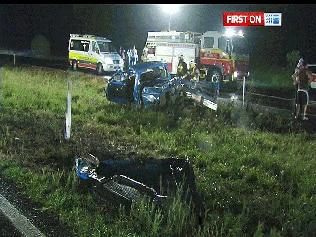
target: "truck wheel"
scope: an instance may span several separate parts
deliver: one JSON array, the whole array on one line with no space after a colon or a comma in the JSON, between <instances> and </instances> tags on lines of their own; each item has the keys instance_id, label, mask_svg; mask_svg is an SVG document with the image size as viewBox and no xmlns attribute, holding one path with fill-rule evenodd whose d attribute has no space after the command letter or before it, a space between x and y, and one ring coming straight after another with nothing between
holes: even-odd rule
<instances>
[{"instance_id":1,"label":"truck wheel","mask_svg":"<svg viewBox=\"0 0 316 237\"><path fill-rule=\"evenodd\" d=\"M222 72L221 74L220 70L216 69L208 69L206 75L206 81L214 82L219 81L219 82L222 81Z\"/></svg>"},{"instance_id":2,"label":"truck wheel","mask_svg":"<svg viewBox=\"0 0 316 237\"><path fill-rule=\"evenodd\" d=\"M75 71L77 71L78 67L77 60L72 60L72 64L71 67L72 65L72 70Z\"/></svg>"},{"instance_id":3,"label":"truck wheel","mask_svg":"<svg viewBox=\"0 0 316 237\"><path fill-rule=\"evenodd\" d=\"M99 63L97 64L96 73L97 75L101 75L103 72L103 67L101 63Z\"/></svg>"}]
</instances>

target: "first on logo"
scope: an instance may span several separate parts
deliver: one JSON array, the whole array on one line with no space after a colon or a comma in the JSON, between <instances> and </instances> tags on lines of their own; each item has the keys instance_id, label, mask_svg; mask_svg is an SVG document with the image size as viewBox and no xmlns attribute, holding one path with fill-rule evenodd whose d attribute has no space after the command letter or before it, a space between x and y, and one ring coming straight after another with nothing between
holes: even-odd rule
<instances>
[{"instance_id":1,"label":"first on logo","mask_svg":"<svg viewBox=\"0 0 316 237\"><path fill-rule=\"evenodd\" d=\"M281 26L281 13L274 13L254 12L224 12L223 15L223 26Z\"/></svg>"}]
</instances>

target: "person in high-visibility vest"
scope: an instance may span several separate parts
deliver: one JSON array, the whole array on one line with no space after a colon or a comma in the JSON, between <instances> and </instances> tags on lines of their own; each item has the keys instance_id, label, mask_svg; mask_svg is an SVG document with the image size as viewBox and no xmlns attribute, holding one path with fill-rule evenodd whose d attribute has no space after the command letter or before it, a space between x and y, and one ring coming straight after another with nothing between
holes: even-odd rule
<instances>
[{"instance_id":1,"label":"person in high-visibility vest","mask_svg":"<svg viewBox=\"0 0 316 237\"><path fill-rule=\"evenodd\" d=\"M189 69L189 71L190 79L195 81L199 81L200 77L200 71L196 64L192 59L190 62Z\"/></svg>"},{"instance_id":2,"label":"person in high-visibility vest","mask_svg":"<svg viewBox=\"0 0 316 237\"><path fill-rule=\"evenodd\" d=\"M187 76L188 75L188 71L187 64L184 60L183 55L180 55L179 58L179 60L177 68L177 74L178 76L183 78Z\"/></svg>"},{"instance_id":3,"label":"person in high-visibility vest","mask_svg":"<svg viewBox=\"0 0 316 237\"><path fill-rule=\"evenodd\" d=\"M148 49L146 46L143 50L141 58L142 61L145 62L148 60Z\"/></svg>"}]
</instances>

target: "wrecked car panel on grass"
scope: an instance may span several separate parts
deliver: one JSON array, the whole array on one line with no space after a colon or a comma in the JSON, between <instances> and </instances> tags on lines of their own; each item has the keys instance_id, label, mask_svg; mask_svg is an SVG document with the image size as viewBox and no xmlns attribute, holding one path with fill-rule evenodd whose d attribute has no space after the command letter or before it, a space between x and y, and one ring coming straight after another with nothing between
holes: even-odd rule
<instances>
[{"instance_id":1,"label":"wrecked car panel on grass","mask_svg":"<svg viewBox=\"0 0 316 237\"><path fill-rule=\"evenodd\" d=\"M201 199L196 189L195 176L193 169L188 160L172 158L160 159L145 159L141 161L121 160L100 160L90 154L83 157L79 157L75 158L76 170L77 175L81 180L87 184L91 184L101 196L115 206L124 205L128 211L132 203L139 203L146 197L153 201L157 201L157 206L163 208L168 208L168 204L172 203L172 199L180 192L181 196L181 200L188 204L190 204L196 214L198 223L201 224L203 219L204 211Z\"/></svg>"},{"instance_id":2,"label":"wrecked car panel on grass","mask_svg":"<svg viewBox=\"0 0 316 237\"><path fill-rule=\"evenodd\" d=\"M215 94L215 87L214 83L206 81L198 81L186 80L182 80L182 90L185 94L186 98L193 100L195 104L200 106L202 107L206 107L216 111L217 109L217 104Z\"/></svg>"}]
</instances>

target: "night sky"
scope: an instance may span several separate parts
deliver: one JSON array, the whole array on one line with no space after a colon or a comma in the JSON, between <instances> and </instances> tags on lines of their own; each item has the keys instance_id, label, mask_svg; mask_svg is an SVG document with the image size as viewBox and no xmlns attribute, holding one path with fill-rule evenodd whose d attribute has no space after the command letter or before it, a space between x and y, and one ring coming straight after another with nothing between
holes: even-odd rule
<instances>
[{"instance_id":1,"label":"night sky","mask_svg":"<svg viewBox=\"0 0 316 237\"><path fill-rule=\"evenodd\" d=\"M44 35L50 43L52 53L67 55L67 44L70 33L94 34L110 38L117 47L129 48L135 45L141 51L144 45L148 31L157 31L168 30L169 22L169 13L165 12L159 4L104 4L100 5L44 4L0 4L0 49L23 50L30 49L32 40L38 35ZM315 54L316 50L316 5L311 4L194 4L185 4L180 6L177 12L171 15L170 30L204 32L210 30L224 30L223 23L223 12L231 11L249 11L278 12L282 13L282 27L272 27L275 35L273 40L268 39L264 44L275 44L278 40L283 52L289 52L293 50L298 50L311 61L316 62ZM239 27L244 31L247 38L248 46L250 52L255 49L266 27Z\"/></svg>"}]
</instances>

